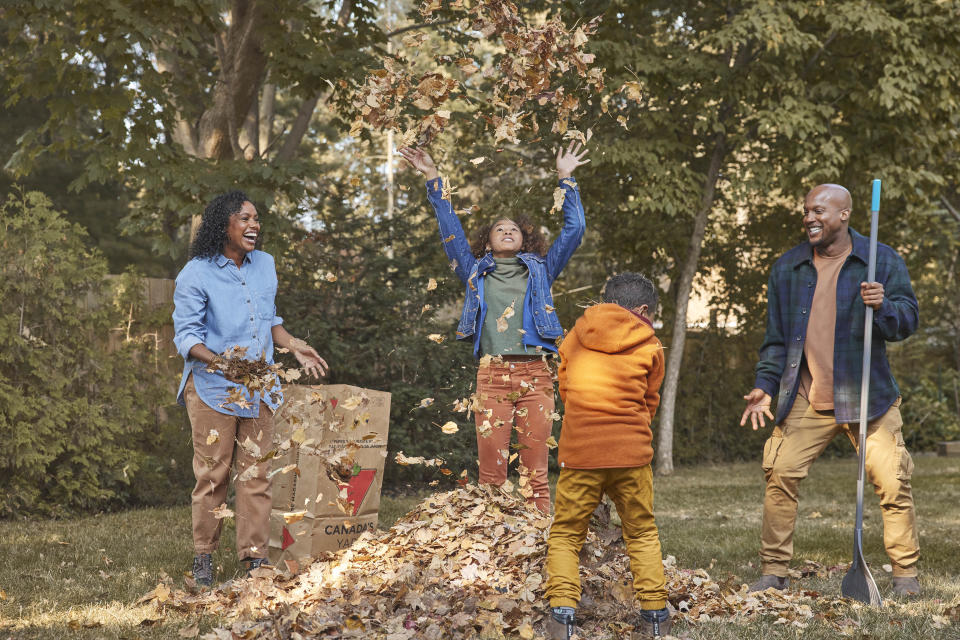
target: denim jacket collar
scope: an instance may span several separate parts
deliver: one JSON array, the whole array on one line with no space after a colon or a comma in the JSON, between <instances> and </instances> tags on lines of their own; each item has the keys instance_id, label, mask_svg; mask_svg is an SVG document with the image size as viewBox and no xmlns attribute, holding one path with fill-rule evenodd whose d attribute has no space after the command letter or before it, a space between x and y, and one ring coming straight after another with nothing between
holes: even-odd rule
<instances>
[{"instance_id":1,"label":"denim jacket collar","mask_svg":"<svg viewBox=\"0 0 960 640\"><path fill-rule=\"evenodd\" d=\"M492 253L488 251L483 257L478 260L477 265L477 271L479 275L485 275L494 270L496 265ZM526 264L530 260L535 260L539 262L544 262L544 257L532 252L520 252L515 256Z\"/></svg>"}]
</instances>

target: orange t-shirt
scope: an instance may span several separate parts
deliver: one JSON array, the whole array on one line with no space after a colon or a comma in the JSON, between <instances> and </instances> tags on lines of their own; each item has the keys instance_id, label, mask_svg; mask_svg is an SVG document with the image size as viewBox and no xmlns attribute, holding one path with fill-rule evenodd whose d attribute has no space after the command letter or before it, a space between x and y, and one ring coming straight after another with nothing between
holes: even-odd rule
<instances>
[{"instance_id":1,"label":"orange t-shirt","mask_svg":"<svg viewBox=\"0 0 960 640\"><path fill-rule=\"evenodd\" d=\"M838 275L850 251L835 257L822 257L814 249L813 262L817 272L817 283L811 305L804 347L804 361L805 365L801 371L801 391L815 411L829 411L834 409L833 388L834 348L836 324L836 290Z\"/></svg>"}]
</instances>

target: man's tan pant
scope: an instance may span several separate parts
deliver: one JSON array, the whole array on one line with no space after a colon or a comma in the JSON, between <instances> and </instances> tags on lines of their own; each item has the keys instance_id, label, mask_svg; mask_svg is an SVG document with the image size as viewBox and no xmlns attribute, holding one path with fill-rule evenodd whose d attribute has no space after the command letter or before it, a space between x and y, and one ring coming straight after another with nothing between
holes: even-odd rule
<instances>
[{"instance_id":1,"label":"man's tan pant","mask_svg":"<svg viewBox=\"0 0 960 640\"><path fill-rule=\"evenodd\" d=\"M775 427L764 447L762 466L766 477L766 489L763 514L761 558L763 574L784 577L793 554L793 536L797 515L800 481L807 477L810 466L837 434L844 431L857 448L859 425L837 424L832 413L820 413L812 409L806 399L798 395L788 416L781 426ZM894 577L916 576L919 548L910 480L914 466L903 440L901 431L902 423L898 401L882 416L869 423L866 441L866 474L879 496L884 530L884 544L892 563Z\"/></svg>"},{"instance_id":2,"label":"man's tan pant","mask_svg":"<svg viewBox=\"0 0 960 640\"><path fill-rule=\"evenodd\" d=\"M257 457L269 452L273 436L273 419L270 409L261 401L259 418L241 418L221 413L209 407L199 398L191 376L184 389L184 398L191 423L194 452L193 466L196 482L192 495L192 518L195 553L211 553L218 548L222 522L212 511L226 502L230 471L235 461L237 469L235 484L237 553L240 559L266 557L269 537L269 522L271 506L270 480L266 477L270 465L266 462L260 463L255 470L247 470L256 463Z\"/></svg>"}]
</instances>

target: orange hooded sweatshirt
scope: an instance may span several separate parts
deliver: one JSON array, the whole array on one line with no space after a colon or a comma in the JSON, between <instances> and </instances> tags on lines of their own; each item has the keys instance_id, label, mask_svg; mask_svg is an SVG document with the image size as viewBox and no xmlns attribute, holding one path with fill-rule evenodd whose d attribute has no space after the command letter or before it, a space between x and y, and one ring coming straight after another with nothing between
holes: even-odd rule
<instances>
[{"instance_id":1,"label":"orange hooded sweatshirt","mask_svg":"<svg viewBox=\"0 0 960 640\"><path fill-rule=\"evenodd\" d=\"M560 345L559 390L565 409L558 455L561 467L576 469L622 468L649 465L653 456L651 424L660 400L659 390L664 374L663 348L652 327L633 312L616 304L600 304L588 308Z\"/></svg>"}]
</instances>

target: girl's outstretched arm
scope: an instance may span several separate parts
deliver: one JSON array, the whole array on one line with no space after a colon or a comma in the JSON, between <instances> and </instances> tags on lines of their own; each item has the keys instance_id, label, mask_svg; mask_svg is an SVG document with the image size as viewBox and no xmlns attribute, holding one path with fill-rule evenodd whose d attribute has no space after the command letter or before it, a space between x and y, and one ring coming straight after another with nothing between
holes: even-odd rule
<instances>
[{"instance_id":1,"label":"girl's outstretched arm","mask_svg":"<svg viewBox=\"0 0 960 640\"><path fill-rule=\"evenodd\" d=\"M427 179L427 193L429 202L433 206L438 223L442 245L453 269L462 282L467 283L476 260L473 255L460 221L454 211L450 200L443 197L443 186L435 163L426 151L418 148L401 148L399 152L409 164L422 173Z\"/></svg>"},{"instance_id":2,"label":"girl's outstretched arm","mask_svg":"<svg viewBox=\"0 0 960 640\"><path fill-rule=\"evenodd\" d=\"M551 283L560 273L581 243L585 229L585 216L576 180L572 176L572 172L578 167L590 161L583 159L589 151L578 142L572 141L565 151L562 147L558 150L556 161L560 188L565 193L562 208L564 219L563 227L560 234L551 246L546 256L546 268Z\"/></svg>"}]
</instances>

